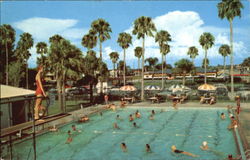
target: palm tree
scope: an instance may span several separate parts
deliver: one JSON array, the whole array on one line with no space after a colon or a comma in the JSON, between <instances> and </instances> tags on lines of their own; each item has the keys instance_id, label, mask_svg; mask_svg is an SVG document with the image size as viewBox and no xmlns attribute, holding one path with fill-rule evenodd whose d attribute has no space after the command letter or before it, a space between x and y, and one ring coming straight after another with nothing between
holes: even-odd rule
<instances>
[{"instance_id":1,"label":"palm tree","mask_svg":"<svg viewBox=\"0 0 250 160\"><path fill-rule=\"evenodd\" d=\"M132 36L130 34L123 32L124 33L120 33L118 38L117 42L119 45L119 46L123 48L124 54L124 58L123 60L125 64L124 63L123 74L123 83L125 87L126 81L126 73L125 69L126 63L125 56L126 58L126 49L130 46L128 45L132 44Z\"/></svg>"},{"instance_id":2,"label":"palm tree","mask_svg":"<svg viewBox=\"0 0 250 160\"><path fill-rule=\"evenodd\" d=\"M158 58L154 57L155 58L150 57L150 58L145 59L145 62L148 62L149 66L153 71L152 81L154 78L154 73L155 67L158 61Z\"/></svg>"},{"instance_id":3,"label":"palm tree","mask_svg":"<svg viewBox=\"0 0 250 160\"><path fill-rule=\"evenodd\" d=\"M10 84L9 83L9 53L11 51L9 51L12 47L12 46L15 41L15 30L10 26L12 25L4 24L0 26L0 34L1 36L0 40L1 46L3 46L4 46L5 50L5 59L6 63L5 70L6 78L5 76L6 80L6 85ZM2 48L4 48L2 47L0 47Z\"/></svg>"},{"instance_id":4,"label":"palm tree","mask_svg":"<svg viewBox=\"0 0 250 160\"><path fill-rule=\"evenodd\" d=\"M202 61L202 68L207 68L208 67L210 63L208 58L205 59L205 57Z\"/></svg>"},{"instance_id":5,"label":"palm tree","mask_svg":"<svg viewBox=\"0 0 250 160\"><path fill-rule=\"evenodd\" d=\"M106 40L111 38L110 35L110 34L112 31L110 27L110 24L103 19L98 19L94 21L93 21L91 25L91 32L96 35L97 33L98 43L99 41L100 55L100 59L102 62L102 42L106 41ZM101 92L100 92L102 95L103 91L103 85L102 80L100 84Z\"/></svg>"},{"instance_id":6,"label":"palm tree","mask_svg":"<svg viewBox=\"0 0 250 160\"><path fill-rule=\"evenodd\" d=\"M224 69L224 73L225 75L226 65L226 57L231 54L230 49L230 48L227 44L223 44L219 49L219 53L224 57L224 67L223 71Z\"/></svg>"},{"instance_id":7,"label":"palm tree","mask_svg":"<svg viewBox=\"0 0 250 160\"><path fill-rule=\"evenodd\" d=\"M168 41L171 41L171 35L166 31L162 30L158 32L157 33L155 37L155 42L158 42L160 48L160 52L162 55L162 90L164 86L163 79L164 79L163 76L163 72L164 68L163 64L164 60L164 56L166 56L166 54L170 52L170 48L168 47L169 48L165 48L167 47L165 43L168 43ZM167 49L169 50L166 50Z\"/></svg>"},{"instance_id":8,"label":"palm tree","mask_svg":"<svg viewBox=\"0 0 250 160\"><path fill-rule=\"evenodd\" d=\"M160 51L162 55L163 62L162 65L162 90L164 88L163 77L163 70L166 70L166 65L163 64L166 64L166 56L170 51L170 46L167 44L163 44L162 46L161 44Z\"/></svg>"},{"instance_id":9,"label":"palm tree","mask_svg":"<svg viewBox=\"0 0 250 160\"><path fill-rule=\"evenodd\" d=\"M145 43L145 37L147 36L154 37L153 32L157 31L156 30L155 26L151 18L149 17L142 16L140 17L134 21L134 25L133 32L132 30L133 35L137 35L137 38L140 39L142 38L142 71L142 75L141 92L141 99L144 100L144 63Z\"/></svg>"},{"instance_id":10,"label":"palm tree","mask_svg":"<svg viewBox=\"0 0 250 160\"><path fill-rule=\"evenodd\" d=\"M134 53L135 55L138 59L138 71L140 68L140 59L142 55L142 47L137 47L134 49Z\"/></svg>"},{"instance_id":11,"label":"palm tree","mask_svg":"<svg viewBox=\"0 0 250 160\"><path fill-rule=\"evenodd\" d=\"M188 55L189 55L192 60L193 65L195 66L194 61L195 57L199 55L198 53L198 49L194 46L190 47L189 48L187 54ZM193 77L192 78L193 83L194 81L194 74L195 70L192 72ZM195 69L195 67L193 68Z\"/></svg>"},{"instance_id":12,"label":"palm tree","mask_svg":"<svg viewBox=\"0 0 250 160\"><path fill-rule=\"evenodd\" d=\"M241 17L241 9L243 9L243 4L239 1L241 0L223 0L217 5L218 11L218 16L222 19L227 18L230 24L230 44L231 56L230 60L231 66L231 92L233 95L234 91L234 86L233 69L233 64L234 66L233 57L233 19L237 16Z\"/></svg>"},{"instance_id":13,"label":"palm tree","mask_svg":"<svg viewBox=\"0 0 250 160\"><path fill-rule=\"evenodd\" d=\"M191 72L193 68L194 67L192 62L187 59L183 59L179 60L179 61L175 63L176 68L178 71L179 72L183 73L183 85L185 85L185 78L186 74Z\"/></svg>"},{"instance_id":14,"label":"palm tree","mask_svg":"<svg viewBox=\"0 0 250 160\"><path fill-rule=\"evenodd\" d=\"M109 54L111 61L112 59L114 73L114 76L116 76L115 72L116 74L115 69L115 62L116 64L119 58L119 54L116 52L112 52Z\"/></svg>"},{"instance_id":15,"label":"palm tree","mask_svg":"<svg viewBox=\"0 0 250 160\"><path fill-rule=\"evenodd\" d=\"M26 87L28 90L28 60L31 55L29 51L29 50L33 45L34 41L33 40L32 35L26 32L21 35L20 34L20 39L17 45L17 52L22 59L24 60L26 67Z\"/></svg>"},{"instance_id":16,"label":"palm tree","mask_svg":"<svg viewBox=\"0 0 250 160\"><path fill-rule=\"evenodd\" d=\"M45 65L45 59L44 54L47 54L48 50L47 45L45 42L40 42L38 43L37 43L36 47L38 55L39 54L41 54L41 59L38 59L38 64L41 65Z\"/></svg>"},{"instance_id":17,"label":"palm tree","mask_svg":"<svg viewBox=\"0 0 250 160\"><path fill-rule=\"evenodd\" d=\"M94 48L96 46L97 42L97 37L93 32L93 30L90 30L88 34L84 35L82 39L82 42L81 42L83 46L89 50Z\"/></svg>"},{"instance_id":18,"label":"palm tree","mask_svg":"<svg viewBox=\"0 0 250 160\"><path fill-rule=\"evenodd\" d=\"M205 51L205 59L207 59L207 50L213 46L214 44L214 40L215 40L213 35L211 33L205 32L200 36L199 42L202 47ZM205 83L207 83L206 70L207 69L206 60L205 62Z\"/></svg>"}]
</instances>

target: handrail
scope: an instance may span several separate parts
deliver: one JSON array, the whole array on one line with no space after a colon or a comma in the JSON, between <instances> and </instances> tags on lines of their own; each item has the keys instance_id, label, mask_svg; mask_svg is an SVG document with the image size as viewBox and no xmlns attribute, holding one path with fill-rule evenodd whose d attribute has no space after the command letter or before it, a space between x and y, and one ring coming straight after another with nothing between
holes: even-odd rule
<instances>
[{"instance_id":1,"label":"handrail","mask_svg":"<svg viewBox=\"0 0 250 160\"><path fill-rule=\"evenodd\" d=\"M237 126L234 126L234 131L237 141L237 142L241 156L241 159L243 160L247 160L246 156L242 143L241 138L239 134L239 132ZM233 114L233 113L232 109L229 109L230 113Z\"/></svg>"}]
</instances>

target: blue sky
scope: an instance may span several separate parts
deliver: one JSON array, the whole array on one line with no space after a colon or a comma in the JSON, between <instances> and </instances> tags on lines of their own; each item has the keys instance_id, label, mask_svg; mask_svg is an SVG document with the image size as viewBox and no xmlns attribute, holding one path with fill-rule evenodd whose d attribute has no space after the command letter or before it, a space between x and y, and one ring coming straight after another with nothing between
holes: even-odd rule
<instances>
[{"instance_id":1,"label":"blue sky","mask_svg":"<svg viewBox=\"0 0 250 160\"><path fill-rule=\"evenodd\" d=\"M195 61L195 65L201 65L201 62L204 57L204 52L198 42L200 35L204 32L211 32L215 38L215 44L208 52L208 56L211 65L223 64L223 59L218 53L218 48L223 44L229 44L229 21L218 19L216 6L219 1L72 1L37 1L33 2L29 1L23 1L19 2L15 1L0 2L1 8L1 24L11 24L17 32L17 39L19 39L19 35L25 32L32 33L35 43L42 41L48 42L48 39L55 34L59 34L68 39L77 46L84 52L87 51L81 45L81 40L84 34L88 32L92 21L101 18L105 19L110 24L112 29L111 38L103 43L103 57L110 69L112 65L108 55L113 51L118 51L122 60L123 55L122 50L116 42L119 34L124 31L131 33L134 20L141 16L150 16L153 20L158 30L166 30L172 35L171 51L166 58L168 63L173 64L181 58L189 58L186 54L188 47L195 45L199 50L199 55ZM249 1L242 1L244 7L241 18L236 17L233 23L234 29L234 42L235 64L241 63L243 59L250 56L250 10ZM133 36L133 45L128 48L126 58L127 64L133 68L137 68L137 61L133 51L136 46L141 46L142 42ZM159 49L153 38L146 38L146 50L145 57L158 57L161 62ZM29 51L33 54L29 60L29 67L36 67L36 60L37 56L35 46ZM94 48L95 51L99 52L99 48ZM229 63L229 57L226 62Z\"/></svg>"}]
</instances>

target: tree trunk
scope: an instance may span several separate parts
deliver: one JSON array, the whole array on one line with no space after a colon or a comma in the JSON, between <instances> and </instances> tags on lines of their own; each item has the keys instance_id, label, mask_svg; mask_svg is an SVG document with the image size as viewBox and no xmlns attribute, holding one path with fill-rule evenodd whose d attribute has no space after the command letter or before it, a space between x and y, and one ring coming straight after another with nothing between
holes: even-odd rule
<instances>
[{"instance_id":1,"label":"tree trunk","mask_svg":"<svg viewBox=\"0 0 250 160\"><path fill-rule=\"evenodd\" d=\"M66 73L65 72L67 71L64 71L63 75L62 88L62 107L64 114L66 111L66 103L65 90L65 79Z\"/></svg>"},{"instance_id":2,"label":"tree trunk","mask_svg":"<svg viewBox=\"0 0 250 160\"><path fill-rule=\"evenodd\" d=\"M93 85L91 81L90 84L90 103L93 104Z\"/></svg>"},{"instance_id":3,"label":"tree trunk","mask_svg":"<svg viewBox=\"0 0 250 160\"><path fill-rule=\"evenodd\" d=\"M140 64L140 58L138 58L138 75L141 75L139 74Z\"/></svg>"},{"instance_id":4,"label":"tree trunk","mask_svg":"<svg viewBox=\"0 0 250 160\"><path fill-rule=\"evenodd\" d=\"M115 63L113 63L113 75L114 73L113 77L116 77L115 68Z\"/></svg>"},{"instance_id":5,"label":"tree trunk","mask_svg":"<svg viewBox=\"0 0 250 160\"><path fill-rule=\"evenodd\" d=\"M6 85L10 84L9 83L8 76L9 78L8 73L8 53L7 42L5 42L6 56Z\"/></svg>"},{"instance_id":6,"label":"tree trunk","mask_svg":"<svg viewBox=\"0 0 250 160\"><path fill-rule=\"evenodd\" d=\"M230 41L231 55L230 59L231 58L230 60L231 66L231 92L233 95L234 91L234 68L233 53L233 27L232 20L230 20Z\"/></svg>"},{"instance_id":7,"label":"tree trunk","mask_svg":"<svg viewBox=\"0 0 250 160\"><path fill-rule=\"evenodd\" d=\"M225 76L226 64L226 56L224 56L224 68L223 66L224 69L223 70Z\"/></svg>"},{"instance_id":8,"label":"tree trunk","mask_svg":"<svg viewBox=\"0 0 250 160\"><path fill-rule=\"evenodd\" d=\"M207 49L205 49L205 64L204 69L205 67L205 74L204 72L205 76L204 74L205 81L205 85L207 83L207 79L206 75L207 71Z\"/></svg>"},{"instance_id":9,"label":"tree trunk","mask_svg":"<svg viewBox=\"0 0 250 160\"><path fill-rule=\"evenodd\" d=\"M186 71L184 69L183 74L183 86L185 86L185 81Z\"/></svg>"},{"instance_id":10,"label":"tree trunk","mask_svg":"<svg viewBox=\"0 0 250 160\"><path fill-rule=\"evenodd\" d=\"M144 59L145 47L144 49L145 38L143 38L142 49L143 49L142 54L142 64L141 62L142 66L142 76L141 91L141 99L143 102L144 98Z\"/></svg>"},{"instance_id":11,"label":"tree trunk","mask_svg":"<svg viewBox=\"0 0 250 160\"><path fill-rule=\"evenodd\" d=\"M100 92L101 96L103 92L103 82L101 78L100 80ZM102 62L102 46L101 41L99 42L100 48L100 58ZM100 39L99 38L99 40L100 40Z\"/></svg>"},{"instance_id":12,"label":"tree trunk","mask_svg":"<svg viewBox=\"0 0 250 160\"><path fill-rule=\"evenodd\" d=\"M58 76L57 83L58 97L58 103L61 110L62 111L63 111L62 102L62 98L61 85L61 80Z\"/></svg>"},{"instance_id":13,"label":"tree trunk","mask_svg":"<svg viewBox=\"0 0 250 160\"><path fill-rule=\"evenodd\" d=\"M126 83L126 77L125 79L126 75L126 63L125 59L126 53L124 48L124 60L123 73L123 84L125 87Z\"/></svg>"},{"instance_id":14,"label":"tree trunk","mask_svg":"<svg viewBox=\"0 0 250 160\"><path fill-rule=\"evenodd\" d=\"M26 87L28 90L28 82L29 84L28 79L28 60L26 60Z\"/></svg>"},{"instance_id":15,"label":"tree trunk","mask_svg":"<svg viewBox=\"0 0 250 160\"><path fill-rule=\"evenodd\" d=\"M194 84L194 72L192 75L192 81ZM192 58L192 62L194 67L195 67L194 62L194 58Z\"/></svg>"},{"instance_id":16,"label":"tree trunk","mask_svg":"<svg viewBox=\"0 0 250 160\"><path fill-rule=\"evenodd\" d=\"M161 87L163 90L164 86L164 78L163 73L164 67L163 63L164 61L164 57L162 53L162 87Z\"/></svg>"}]
</instances>

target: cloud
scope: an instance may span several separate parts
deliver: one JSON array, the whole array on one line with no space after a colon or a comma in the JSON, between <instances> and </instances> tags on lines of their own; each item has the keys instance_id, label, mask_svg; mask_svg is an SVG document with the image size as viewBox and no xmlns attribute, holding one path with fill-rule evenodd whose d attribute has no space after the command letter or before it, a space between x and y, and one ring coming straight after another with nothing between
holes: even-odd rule
<instances>
[{"instance_id":1,"label":"cloud","mask_svg":"<svg viewBox=\"0 0 250 160\"><path fill-rule=\"evenodd\" d=\"M199 42L200 35L206 32L211 32L215 39L215 43L213 47L208 50L208 57L213 59L217 59L219 55L218 52L219 47L223 44L229 44L229 28L225 28L212 26L207 26L201 18L197 12L191 11L172 11L174 12L169 12L163 15L153 18L153 21L158 31L161 30L167 30L170 34L172 39L169 43L171 47L170 52L167 56L167 63L173 64L182 58L189 58L187 55L188 48L192 46L196 46L199 50L199 54L196 58L195 63L201 66L201 61L204 57L204 51L200 45ZM157 57L161 63L161 54L159 53L159 49L158 45L152 37L146 37L145 44L145 59L149 57ZM246 56L247 50L244 46L245 44L241 41L234 41L234 47L235 55L242 57ZM134 55L134 48L137 46L142 46L142 40L138 40L134 35L133 38L133 46L130 47L127 52L127 60L135 60L136 58ZM246 33L245 29L239 28L235 29L235 34L240 33L238 34ZM126 32L132 34L133 25L124 31Z\"/></svg>"},{"instance_id":2,"label":"cloud","mask_svg":"<svg viewBox=\"0 0 250 160\"><path fill-rule=\"evenodd\" d=\"M86 29L82 28L75 28L75 26L78 22L78 20L72 19L54 19L38 17L34 17L32 18L31 18L20 21L14 23L14 26L24 32L28 32L38 41L46 41L52 36L56 34L59 34L71 40L74 39L80 39L87 31Z\"/></svg>"}]
</instances>

